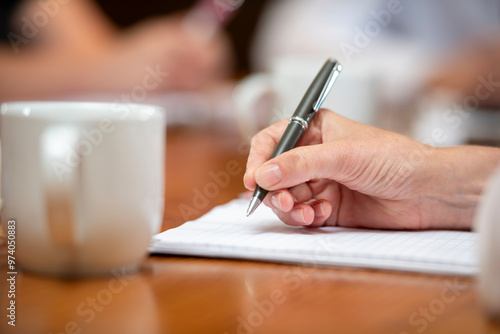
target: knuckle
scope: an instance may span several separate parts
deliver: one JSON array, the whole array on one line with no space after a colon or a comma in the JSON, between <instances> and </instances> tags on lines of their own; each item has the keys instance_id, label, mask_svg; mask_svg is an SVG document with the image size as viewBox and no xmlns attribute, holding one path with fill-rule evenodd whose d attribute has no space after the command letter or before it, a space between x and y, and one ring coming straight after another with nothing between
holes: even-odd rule
<instances>
[{"instance_id":1,"label":"knuckle","mask_svg":"<svg viewBox=\"0 0 500 334\"><path fill-rule=\"evenodd\" d=\"M252 147L256 146L259 141L260 135L260 133L257 134L252 137L250 142L251 146Z\"/></svg>"},{"instance_id":2,"label":"knuckle","mask_svg":"<svg viewBox=\"0 0 500 334\"><path fill-rule=\"evenodd\" d=\"M310 171L312 167L312 163L310 159L309 158L308 154L306 154L306 147L302 147L296 150L293 158L294 164L296 169L302 171Z\"/></svg>"}]
</instances>

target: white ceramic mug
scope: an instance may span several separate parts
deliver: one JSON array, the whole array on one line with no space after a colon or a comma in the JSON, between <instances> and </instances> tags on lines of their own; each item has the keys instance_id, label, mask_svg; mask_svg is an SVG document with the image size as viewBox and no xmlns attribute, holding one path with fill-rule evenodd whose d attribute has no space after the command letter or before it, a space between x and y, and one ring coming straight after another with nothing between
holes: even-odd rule
<instances>
[{"instance_id":1,"label":"white ceramic mug","mask_svg":"<svg viewBox=\"0 0 500 334\"><path fill-rule=\"evenodd\" d=\"M496 172L491 178L488 183L475 217L475 224L479 234L479 246L480 262L479 285L481 298L486 311L489 315L500 323L500 204L500 165Z\"/></svg>"},{"instance_id":2,"label":"white ceramic mug","mask_svg":"<svg viewBox=\"0 0 500 334\"><path fill-rule=\"evenodd\" d=\"M1 194L2 202L2 223L7 233L15 233L15 260L22 268L39 273L76 276L102 274L117 270L131 271L137 268L146 254L150 238L159 231L162 220L164 200L165 114L161 108L146 105L78 102L9 102L2 105L0 111L0 123L2 174Z\"/></svg>"}]
</instances>

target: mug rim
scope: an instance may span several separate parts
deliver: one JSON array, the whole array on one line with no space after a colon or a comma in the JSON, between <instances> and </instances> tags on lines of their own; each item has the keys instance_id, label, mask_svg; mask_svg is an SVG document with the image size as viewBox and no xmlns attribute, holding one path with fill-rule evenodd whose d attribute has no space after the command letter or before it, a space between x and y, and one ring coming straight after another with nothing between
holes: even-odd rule
<instances>
[{"instance_id":1,"label":"mug rim","mask_svg":"<svg viewBox=\"0 0 500 334\"><path fill-rule=\"evenodd\" d=\"M56 121L99 121L105 119L110 119L113 121L145 121L153 119L161 120L165 115L165 108L156 105L135 103L109 102L72 101L7 101L0 104L0 117L10 117L41 120Z\"/></svg>"}]
</instances>

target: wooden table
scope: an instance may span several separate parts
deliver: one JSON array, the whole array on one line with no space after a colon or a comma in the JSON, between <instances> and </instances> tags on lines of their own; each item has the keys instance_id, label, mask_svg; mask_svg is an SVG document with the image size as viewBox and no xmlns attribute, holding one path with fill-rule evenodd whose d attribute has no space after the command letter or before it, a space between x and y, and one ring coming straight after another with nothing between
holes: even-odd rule
<instances>
[{"instance_id":1,"label":"wooden table","mask_svg":"<svg viewBox=\"0 0 500 334\"><path fill-rule=\"evenodd\" d=\"M128 276L118 273L110 277L76 280L67 280L22 273L16 277L16 327L7 326L6 250L4 245L1 256L0 333L107 333L330 333L500 333L499 329L482 314L475 279L383 271L322 268L255 262L183 257L151 256L145 260L140 272ZM186 218L192 219L233 198L244 190L241 181L246 160L247 143L234 134L223 131L203 128L169 128L167 140L166 187L166 209L163 229L179 226ZM228 163L241 167L238 174L231 176L229 184L205 193L205 186L213 181L213 174L226 170Z\"/></svg>"}]
</instances>

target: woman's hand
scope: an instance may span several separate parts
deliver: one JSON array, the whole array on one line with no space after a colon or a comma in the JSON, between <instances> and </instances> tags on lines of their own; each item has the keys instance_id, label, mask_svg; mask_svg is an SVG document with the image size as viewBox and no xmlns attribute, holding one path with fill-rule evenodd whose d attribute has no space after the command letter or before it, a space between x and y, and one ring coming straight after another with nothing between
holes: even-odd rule
<instances>
[{"instance_id":1,"label":"woman's hand","mask_svg":"<svg viewBox=\"0 0 500 334\"><path fill-rule=\"evenodd\" d=\"M281 220L290 225L303 225L312 226L335 225L353 227L400 229L450 228L466 229L471 227L474 211L487 178L500 160L500 150L495 148L477 147L434 148L394 132L386 131L352 121L325 109L319 111L296 148L268 161L288 122L284 120L264 129L253 138L244 179L245 186L251 191L258 185L270 191L263 202L275 211Z\"/></svg>"}]
</instances>

